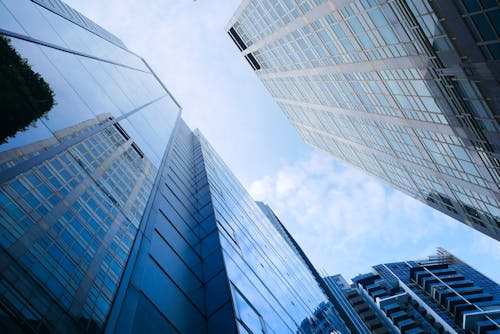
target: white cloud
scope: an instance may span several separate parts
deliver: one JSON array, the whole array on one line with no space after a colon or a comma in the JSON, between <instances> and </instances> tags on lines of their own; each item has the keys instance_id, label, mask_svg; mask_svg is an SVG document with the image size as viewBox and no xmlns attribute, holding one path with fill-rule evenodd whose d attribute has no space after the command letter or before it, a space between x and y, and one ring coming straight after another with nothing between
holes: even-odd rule
<instances>
[{"instance_id":1,"label":"white cloud","mask_svg":"<svg viewBox=\"0 0 500 334\"><path fill-rule=\"evenodd\" d=\"M474 245L476 254L470 259L477 262L477 256L496 253L498 260L499 248L498 243L487 237L482 236L478 239L478 233L449 217L398 191L393 190L369 175L335 161L323 153L314 152L303 159L282 168L274 174L252 182L248 189L254 198L268 203L281 219L318 268L326 269L330 273L343 273L348 279L361 272L368 272L371 266L385 262L393 262L401 260L420 259L432 254L436 246L442 246L456 252L459 257L466 252L470 253L470 244Z\"/></svg>"}]
</instances>

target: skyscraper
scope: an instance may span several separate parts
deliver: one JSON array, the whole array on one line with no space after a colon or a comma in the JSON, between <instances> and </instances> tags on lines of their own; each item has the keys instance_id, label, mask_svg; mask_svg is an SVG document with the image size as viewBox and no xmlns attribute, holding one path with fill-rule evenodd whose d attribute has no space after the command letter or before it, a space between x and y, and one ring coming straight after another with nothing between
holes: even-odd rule
<instances>
[{"instance_id":1,"label":"skyscraper","mask_svg":"<svg viewBox=\"0 0 500 334\"><path fill-rule=\"evenodd\" d=\"M0 98L2 126L0 153L0 272L1 326L9 332L77 332L82 329L93 333L103 326L112 303L153 187L163 154L181 109L142 59L128 50L120 40L60 1L21 1L0 2L1 81Z\"/></svg>"},{"instance_id":2,"label":"skyscraper","mask_svg":"<svg viewBox=\"0 0 500 334\"><path fill-rule=\"evenodd\" d=\"M322 288L329 298L331 305L326 304L322 305L319 310L330 307L334 307L349 329L354 333L362 334L367 333L367 329L356 315L350 312L350 308L344 303L344 298L336 293L337 291L331 288L327 282L320 275L301 248L288 231L277 216L269 206L262 202L257 202L258 205L282 237L288 244L295 253L308 268L313 275L316 281ZM312 332L315 333L319 333L322 331ZM305 322L303 325L307 325Z\"/></svg>"},{"instance_id":3,"label":"skyscraper","mask_svg":"<svg viewBox=\"0 0 500 334\"><path fill-rule=\"evenodd\" d=\"M355 286L372 304L377 306L385 315L401 332L410 333L489 333L497 333L500 329L500 286L495 282L475 270L445 250L439 248L437 254L424 260L398 262L378 265L373 267L373 272L352 278Z\"/></svg>"},{"instance_id":4,"label":"skyscraper","mask_svg":"<svg viewBox=\"0 0 500 334\"><path fill-rule=\"evenodd\" d=\"M435 1L419 0L404 1L344 0L247 0L242 2L227 26L228 34L304 141L389 183L398 189L500 241L499 168L500 141L498 117L499 111L500 7L496 1L460 0Z\"/></svg>"},{"instance_id":5,"label":"skyscraper","mask_svg":"<svg viewBox=\"0 0 500 334\"><path fill-rule=\"evenodd\" d=\"M1 0L0 8L0 189L0 333L153 333L350 333L312 271L238 182L198 130L192 132L180 117L180 107L143 59L128 50L120 40L59 0Z\"/></svg>"},{"instance_id":6,"label":"skyscraper","mask_svg":"<svg viewBox=\"0 0 500 334\"><path fill-rule=\"evenodd\" d=\"M130 271L125 274L105 333L133 333L145 329L186 333L311 333L350 332L309 268L242 187L199 131L193 132L181 121L173 137L172 144L167 153L149 213L141 225L144 232L136 241L137 253L133 250L129 262Z\"/></svg>"}]
</instances>

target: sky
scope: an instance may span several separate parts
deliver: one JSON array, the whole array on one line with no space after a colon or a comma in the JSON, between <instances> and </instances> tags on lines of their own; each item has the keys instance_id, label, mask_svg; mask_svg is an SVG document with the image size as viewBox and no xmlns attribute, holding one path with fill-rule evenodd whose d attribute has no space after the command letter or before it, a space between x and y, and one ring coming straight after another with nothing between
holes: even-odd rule
<instances>
[{"instance_id":1,"label":"sky","mask_svg":"<svg viewBox=\"0 0 500 334\"><path fill-rule=\"evenodd\" d=\"M422 259L434 253L436 247L441 246L496 281L500 282L500 243L421 203L354 168L339 162L326 154L304 144L224 30L226 24L242 0L64 0L70 5L123 40L127 47L145 59L183 108L183 117L192 128L199 128L254 199L264 201L273 209L322 275L340 273L347 279L370 271L373 265L403 260Z\"/></svg>"}]
</instances>

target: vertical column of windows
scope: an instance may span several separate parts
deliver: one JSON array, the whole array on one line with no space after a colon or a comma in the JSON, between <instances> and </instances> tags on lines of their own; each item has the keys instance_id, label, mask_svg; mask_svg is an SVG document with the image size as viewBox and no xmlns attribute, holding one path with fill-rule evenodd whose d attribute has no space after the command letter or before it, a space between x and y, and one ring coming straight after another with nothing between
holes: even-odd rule
<instances>
[{"instance_id":1,"label":"vertical column of windows","mask_svg":"<svg viewBox=\"0 0 500 334\"><path fill-rule=\"evenodd\" d=\"M451 43L439 20L427 1L419 0L414 0L406 2L417 20L419 26L423 31L429 42L435 51L445 51L452 48Z\"/></svg>"}]
</instances>

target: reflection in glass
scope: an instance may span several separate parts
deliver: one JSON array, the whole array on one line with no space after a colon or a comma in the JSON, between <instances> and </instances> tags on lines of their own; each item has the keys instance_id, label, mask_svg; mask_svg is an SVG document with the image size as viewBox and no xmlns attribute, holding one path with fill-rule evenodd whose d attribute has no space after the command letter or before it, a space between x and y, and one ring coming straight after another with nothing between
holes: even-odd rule
<instances>
[{"instance_id":1,"label":"reflection in glass","mask_svg":"<svg viewBox=\"0 0 500 334\"><path fill-rule=\"evenodd\" d=\"M0 26L6 36L0 38L0 291L0 332L71 333L101 331L115 295L152 190L160 159L163 155L180 107L167 99L167 92L139 57L125 49L120 41L116 44L101 37L109 33L58 1L0 0ZM79 26L66 16L95 29L99 32ZM54 7L54 12L42 7ZM158 132L159 138L150 138Z\"/></svg>"},{"instance_id":2,"label":"reflection in glass","mask_svg":"<svg viewBox=\"0 0 500 334\"><path fill-rule=\"evenodd\" d=\"M219 227L219 237L227 275L233 288L232 293L239 323L247 332L258 333L296 333L305 319L313 318L331 327L327 330L312 333L329 333L334 329L344 333L349 333L348 329L331 305L308 265L295 247L293 242L286 240L285 234L276 229L270 219L253 200L199 131L195 131L200 145L203 164L207 175L215 218ZM318 311L318 305L323 305L322 310L330 309L330 313Z\"/></svg>"},{"instance_id":3,"label":"reflection in glass","mask_svg":"<svg viewBox=\"0 0 500 334\"><path fill-rule=\"evenodd\" d=\"M342 333L338 330L339 326L339 317L333 306L330 302L323 302L318 305L312 316L305 318L302 322L297 332L299 334L322 334L327 333L331 334Z\"/></svg>"},{"instance_id":4,"label":"reflection in glass","mask_svg":"<svg viewBox=\"0 0 500 334\"><path fill-rule=\"evenodd\" d=\"M259 314L239 292L234 287L233 291L234 299L238 315L239 320L243 323L243 326L249 329L254 333L264 333L263 325L262 320Z\"/></svg>"},{"instance_id":5,"label":"reflection in glass","mask_svg":"<svg viewBox=\"0 0 500 334\"><path fill-rule=\"evenodd\" d=\"M496 216L484 210L481 210L475 207L473 202L468 198L464 196L461 196L462 201L458 200L454 200L445 194L438 192L429 192L426 198L427 201L437 206L446 210L451 214L458 215L457 209L462 208L464 209L465 213L471 222L475 224L475 228L479 229L483 228L486 229L486 225L485 222L488 222L492 224L497 224L500 220L498 215L499 211L492 211L497 214Z\"/></svg>"},{"instance_id":6,"label":"reflection in glass","mask_svg":"<svg viewBox=\"0 0 500 334\"><path fill-rule=\"evenodd\" d=\"M22 58L16 50L12 47L8 38L0 35L0 104L2 108L0 115L0 144L6 142L8 137L14 137L17 132L26 130L29 125L34 123L48 112L54 106L54 93L49 85L39 73L33 71L27 60Z\"/></svg>"},{"instance_id":7,"label":"reflection in glass","mask_svg":"<svg viewBox=\"0 0 500 334\"><path fill-rule=\"evenodd\" d=\"M140 222L157 173L157 169L124 129L116 123L34 166L0 186L0 244L5 261L0 278L0 297L11 314L24 313L15 305L26 305L26 314L17 314L18 322L34 330L40 326L51 332L61 332L64 326L66 332L74 332L75 325L91 332L98 331L106 318ZM75 132L85 131L102 121L112 119L108 113L95 120L80 123L61 131L60 137L73 136ZM45 145L41 142L36 142L41 150ZM29 302L35 299L41 301L34 304Z\"/></svg>"}]
</instances>

